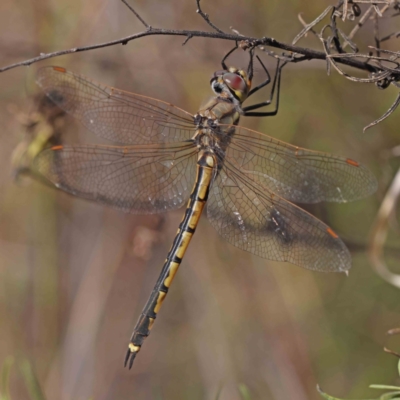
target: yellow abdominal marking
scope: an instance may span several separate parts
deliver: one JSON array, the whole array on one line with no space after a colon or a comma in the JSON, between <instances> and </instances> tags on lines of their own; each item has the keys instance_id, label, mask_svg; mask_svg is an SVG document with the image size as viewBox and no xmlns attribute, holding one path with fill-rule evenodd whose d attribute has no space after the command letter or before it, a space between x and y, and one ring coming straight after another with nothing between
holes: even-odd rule
<instances>
[{"instance_id":1,"label":"yellow abdominal marking","mask_svg":"<svg viewBox=\"0 0 400 400\"><path fill-rule=\"evenodd\" d=\"M169 288L172 281L179 267L179 263L173 262L171 262L168 277L165 279L164 284L165 286Z\"/></svg>"},{"instance_id":2,"label":"yellow abdominal marking","mask_svg":"<svg viewBox=\"0 0 400 400\"><path fill-rule=\"evenodd\" d=\"M182 259L188 246L192 236L193 236L193 234L185 231L185 232L182 233L182 240L177 250L176 251L176 256Z\"/></svg>"},{"instance_id":3,"label":"yellow abdominal marking","mask_svg":"<svg viewBox=\"0 0 400 400\"><path fill-rule=\"evenodd\" d=\"M167 293L165 292L160 291L158 296L157 303L154 309L154 313L155 311L156 315L159 311L161 307L163 301L166 296Z\"/></svg>"},{"instance_id":4,"label":"yellow abdominal marking","mask_svg":"<svg viewBox=\"0 0 400 400\"><path fill-rule=\"evenodd\" d=\"M135 353L139 352L139 351L141 347L133 344L134 343L129 343L129 347L128 345L130 351L133 353Z\"/></svg>"},{"instance_id":5,"label":"yellow abdominal marking","mask_svg":"<svg viewBox=\"0 0 400 400\"><path fill-rule=\"evenodd\" d=\"M148 329L151 330L155 320L154 318L149 318L149 322Z\"/></svg>"}]
</instances>

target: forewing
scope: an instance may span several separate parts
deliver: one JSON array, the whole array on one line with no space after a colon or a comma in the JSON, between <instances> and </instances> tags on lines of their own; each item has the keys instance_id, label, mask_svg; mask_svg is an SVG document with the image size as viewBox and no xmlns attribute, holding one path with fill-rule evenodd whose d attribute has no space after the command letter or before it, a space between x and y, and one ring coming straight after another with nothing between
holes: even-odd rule
<instances>
[{"instance_id":1,"label":"forewing","mask_svg":"<svg viewBox=\"0 0 400 400\"><path fill-rule=\"evenodd\" d=\"M129 145L184 141L189 139L193 136L195 129L192 115L166 102L112 88L66 70L61 67L43 67L38 72L36 81L50 99L60 107L75 117L88 129L100 137L120 143Z\"/></svg>"},{"instance_id":2,"label":"forewing","mask_svg":"<svg viewBox=\"0 0 400 400\"><path fill-rule=\"evenodd\" d=\"M224 157L234 163L241 172L253 181L267 187L272 191L288 200L301 203L315 203L323 201L347 202L367 196L375 191L377 186L376 179L367 168L352 160L337 156L296 147L265 135L242 127L238 126ZM220 129L227 131L230 126L220 126Z\"/></svg>"},{"instance_id":3,"label":"forewing","mask_svg":"<svg viewBox=\"0 0 400 400\"><path fill-rule=\"evenodd\" d=\"M251 180L227 160L212 185L209 196L207 211L210 222L223 238L233 245L263 258L279 261L286 261L299 266L313 270L329 272L342 272L348 270L351 266L351 257L345 245L331 229L313 216L262 186L256 181Z\"/></svg>"},{"instance_id":4,"label":"forewing","mask_svg":"<svg viewBox=\"0 0 400 400\"><path fill-rule=\"evenodd\" d=\"M196 172L197 150L191 141L177 144L130 146L103 146L97 145L75 146L56 146L40 153L35 159L33 168L57 187L74 195L108 205L126 212L137 214L151 214L179 208L186 203L192 188Z\"/></svg>"}]
</instances>

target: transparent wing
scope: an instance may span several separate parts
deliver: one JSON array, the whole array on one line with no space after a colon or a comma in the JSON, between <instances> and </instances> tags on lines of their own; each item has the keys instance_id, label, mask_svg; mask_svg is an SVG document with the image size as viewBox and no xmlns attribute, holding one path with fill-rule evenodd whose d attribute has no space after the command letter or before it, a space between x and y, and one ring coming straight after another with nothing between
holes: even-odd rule
<instances>
[{"instance_id":1,"label":"transparent wing","mask_svg":"<svg viewBox=\"0 0 400 400\"><path fill-rule=\"evenodd\" d=\"M288 200L303 203L315 203L323 201L347 202L367 196L375 191L377 187L376 179L367 168L350 159L315 151L299 148L275 139L261 133L237 126L236 131L226 151L225 158L231 161L242 173L255 182L267 187L272 191ZM220 125L221 130L227 131L231 127Z\"/></svg>"},{"instance_id":2,"label":"transparent wing","mask_svg":"<svg viewBox=\"0 0 400 400\"><path fill-rule=\"evenodd\" d=\"M74 195L108 205L126 212L141 214L151 214L179 208L186 203L195 180L197 156L197 151L192 142L159 145L127 146L103 146L97 145L75 146L56 146L40 153L34 161L33 169L38 172L57 187Z\"/></svg>"},{"instance_id":3,"label":"transparent wing","mask_svg":"<svg viewBox=\"0 0 400 400\"><path fill-rule=\"evenodd\" d=\"M166 142L178 142L188 140L193 136L195 129L192 115L166 102L112 88L66 70L61 67L43 67L37 73L37 82L49 98L61 108L75 117L88 129L100 137L120 143L133 145Z\"/></svg>"},{"instance_id":4,"label":"transparent wing","mask_svg":"<svg viewBox=\"0 0 400 400\"><path fill-rule=\"evenodd\" d=\"M340 272L348 270L351 266L351 257L345 245L329 227L311 215L272 192L264 186L244 175L229 160L225 160L224 167L219 173L212 185L209 196L207 210L209 220L216 230L232 245L261 257L272 260L289 262L308 269L329 272Z\"/></svg>"}]
</instances>

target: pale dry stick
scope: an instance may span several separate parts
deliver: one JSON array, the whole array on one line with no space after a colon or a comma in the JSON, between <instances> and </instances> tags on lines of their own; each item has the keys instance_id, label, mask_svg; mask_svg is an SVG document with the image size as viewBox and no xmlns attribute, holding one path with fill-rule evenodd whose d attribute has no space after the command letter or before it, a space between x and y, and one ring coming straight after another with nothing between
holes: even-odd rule
<instances>
[{"instance_id":1,"label":"pale dry stick","mask_svg":"<svg viewBox=\"0 0 400 400\"><path fill-rule=\"evenodd\" d=\"M385 169L382 174L382 179L384 183L385 181L385 186L389 185L390 182L392 182L392 174L393 170L389 165L389 160L396 157L400 157L400 145L398 145L388 151L383 152L384 157L386 152L386 158L383 161L383 168ZM393 211L390 219L389 220L389 229L396 235L400 236L400 225L398 219L398 214L397 207ZM386 174L386 176L383 175Z\"/></svg>"},{"instance_id":2,"label":"pale dry stick","mask_svg":"<svg viewBox=\"0 0 400 400\"><path fill-rule=\"evenodd\" d=\"M379 35L379 16L376 12L373 17L370 18L373 20L373 31L375 44L378 49L376 52L376 55L379 56L381 55L379 50L380 46Z\"/></svg>"},{"instance_id":3,"label":"pale dry stick","mask_svg":"<svg viewBox=\"0 0 400 400\"><path fill-rule=\"evenodd\" d=\"M399 358L400 358L400 353L396 352L385 347L383 348L384 352L385 352L389 354L393 355ZM392 399L395 399L393 396ZM396 387L395 387L396 389L398 388Z\"/></svg>"},{"instance_id":4,"label":"pale dry stick","mask_svg":"<svg viewBox=\"0 0 400 400\"><path fill-rule=\"evenodd\" d=\"M380 56L374 56L369 54L353 53L342 53L328 54L327 57L332 58L366 58L366 59L375 61L380 62L384 61L396 64L398 64L395 60L397 59L395 58L400 58L400 53L398 52L382 49L378 49L383 53L391 54L394 55L390 58L383 58ZM376 47L372 46L367 46L372 49L378 50ZM383 68L382 66L379 66L378 69ZM396 71L399 72L400 74L400 71ZM396 57L393 56L395 55Z\"/></svg>"},{"instance_id":5,"label":"pale dry stick","mask_svg":"<svg viewBox=\"0 0 400 400\"><path fill-rule=\"evenodd\" d=\"M360 17L359 22L358 20L357 24L352 30L348 36L349 40L352 40L355 35L358 31L365 23L373 10L372 6L367 9L362 17ZM344 44L343 47L344 50L346 48L346 44Z\"/></svg>"},{"instance_id":6,"label":"pale dry stick","mask_svg":"<svg viewBox=\"0 0 400 400\"><path fill-rule=\"evenodd\" d=\"M363 129L364 134L366 130L378 124L391 115L396 109L399 106L400 102L400 93L399 93L395 101L389 109L380 117L374 121L370 123L370 124L363 128Z\"/></svg>"},{"instance_id":7,"label":"pale dry stick","mask_svg":"<svg viewBox=\"0 0 400 400\"><path fill-rule=\"evenodd\" d=\"M242 34L232 26L230 26L230 30L235 34L239 36L243 36L241 37L245 36Z\"/></svg>"},{"instance_id":8,"label":"pale dry stick","mask_svg":"<svg viewBox=\"0 0 400 400\"><path fill-rule=\"evenodd\" d=\"M348 11L348 0L344 0L343 6L342 17L342 21L344 22L346 20Z\"/></svg>"},{"instance_id":9,"label":"pale dry stick","mask_svg":"<svg viewBox=\"0 0 400 400\"><path fill-rule=\"evenodd\" d=\"M376 67L379 72L386 71L393 72L391 73L400 75L400 63L395 60L400 57L400 53L382 49L378 49L383 53L392 54L392 57L388 58L383 58L380 56L375 56L367 54L351 53L344 53L328 54L327 57L330 58L338 58L343 59L348 58L365 58L369 61L376 61ZM395 64L396 66L395 68L391 68L387 66L382 65L382 61ZM378 50L377 48L372 46L367 47Z\"/></svg>"},{"instance_id":10,"label":"pale dry stick","mask_svg":"<svg viewBox=\"0 0 400 400\"><path fill-rule=\"evenodd\" d=\"M382 17L382 14L378 6L374 4L373 7L376 13L379 17Z\"/></svg>"},{"instance_id":11,"label":"pale dry stick","mask_svg":"<svg viewBox=\"0 0 400 400\"><path fill-rule=\"evenodd\" d=\"M354 0L354 3L363 4L383 4L390 5L392 2L392 0Z\"/></svg>"},{"instance_id":12,"label":"pale dry stick","mask_svg":"<svg viewBox=\"0 0 400 400\"><path fill-rule=\"evenodd\" d=\"M390 2L384 6L380 11L383 15L388 9L389 11L392 2Z\"/></svg>"},{"instance_id":13,"label":"pale dry stick","mask_svg":"<svg viewBox=\"0 0 400 400\"><path fill-rule=\"evenodd\" d=\"M344 44L342 45L342 49L343 49L348 45L350 46L354 53L356 53L358 52L358 48L356 44L340 29L338 27L337 29L339 33L343 39L344 40Z\"/></svg>"},{"instance_id":14,"label":"pale dry stick","mask_svg":"<svg viewBox=\"0 0 400 400\"><path fill-rule=\"evenodd\" d=\"M298 18L300 22L303 26L305 28L306 28L308 24L305 21L302 17L302 14L304 13L299 13L298 16ZM310 28L312 29L307 30L312 33L317 37L319 38L319 35L314 29ZM308 32L303 36L306 37Z\"/></svg>"},{"instance_id":15,"label":"pale dry stick","mask_svg":"<svg viewBox=\"0 0 400 400\"><path fill-rule=\"evenodd\" d=\"M390 329L387 333L389 335L391 335L400 334L400 328L392 328L394 329Z\"/></svg>"},{"instance_id":16,"label":"pale dry stick","mask_svg":"<svg viewBox=\"0 0 400 400\"><path fill-rule=\"evenodd\" d=\"M335 57L339 57L341 59L352 58L360 55L354 54L346 54L344 58L342 54L329 54L328 47L325 40L321 38L322 43L328 59L333 67L343 76L352 81L362 83L378 83L383 81L388 78L393 77L393 71L391 71L386 68L386 70L382 70L369 78L357 78L349 75L339 68L334 61ZM400 93L396 100L390 108L382 116L363 128L363 132L372 127L376 125L385 119L393 113L400 103ZM391 83L400 88L400 86L397 82L393 81Z\"/></svg>"},{"instance_id":17,"label":"pale dry stick","mask_svg":"<svg viewBox=\"0 0 400 400\"><path fill-rule=\"evenodd\" d=\"M327 55L327 58L331 60L332 64L340 74L353 81L363 83L375 83L379 85L380 82L385 82L385 80L400 89L400 85L397 81L400 77L399 63L394 59L381 59L383 57L362 55L351 53L346 54L335 54ZM365 57L370 60L377 61L380 72L369 78L358 78L350 76L340 69L333 61L334 57L347 58ZM392 114L400 104L400 92L395 101L383 115L363 128L363 132L381 122ZM382 65L380 61L385 61L396 64L396 68L392 68ZM397 52L383 51L383 52L396 55L396 58L400 56ZM379 88L384 88L389 85L381 86ZM328 47L324 45L326 49Z\"/></svg>"},{"instance_id":18,"label":"pale dry stick","mask_svg":"<svg viewBox=\"0 0 400 400\"><path fill-rule=\"evenodd\" d=\"M332 6L328 6L318 17L309 24L305 26L305 28L300 31L292 41L292 45L296 44L302 37L316 25L335 7Z\"/></svg>"},{"instance_id":19,"label":"pale dry stick","mask_svg":"<svg viewBox=\"0 0 400 400\"><path fill-rule=\"evenodd\" d=\"M302 31L293 39L292 44L296 43L310 31L320 38L320 35L312 29L316 25L335 7L330 6L324 10L315 20L308 24L303 20L301 14L298 15L298 18L304 27ZM344 49L349 45L351 46L354 52L354 47L352 44L352 39L358 31L365 23L374 9L372 4L365 12L351 32L346 36L341 30L340 33L345 41L343 48ZM342 12L342 17L344 21L348 13L348 8ZM348 2L349 1L345 0L343 7L348 6ZM384 6L388 8L388 5ZM380 11L386 11L386 9Z\"/></svg>"},{"instance_id":20,"label":"pale dry stick","mask_svg":"<svg viewBox=\"0 0 400 400\"><path fill-rule=\"evenodd\" d=\"M341 75L352 81L362 83L374 83L382 80L389 77L392 73L389 71L384 71L380 70L379 72L375 73L375 75L369 78L360 78L354 77L348 74L339 68L336 62L335 58L342 59L350 59L355 56L361 57L360 55L350 54L346 54L344 55L340 53L333 54L329 54L329 50L325 39L321 38L321 42L322 42L327 59L336 70Z\"/></svg>"},{"instance_id":21,"label":"pale dry stick","mask_svg":"<svg viewBox=\"0 0 400 400\"><path fill-rule=\"evenodd\" d=\"M327 14L330 10L336 8L340 7L340 2L339 5L335 7L329 7L316 19L309 24L305 22L300 13L298 16L299 21L301 22L304 27L304 29L297 35L293 41L293 43L297 42L301 37L305 36L310 31L321 40L321 35L316 32L311 28L322 20ZM340 29L336 28L344 40L346 45L342 47L344 48L348 44L355 52L358 51L357 46L352 42L350 37L345 34ZM348 13L347 7L342 13L343 18L345 19ZM348 6L348 2L346 0L343 6L346 7ZM322 31L326 28L324 27Z\"/></svg>"},{"instance_id":22,"label":"pale dry stick","mask_svg":"<svg viewBox=\"0 0 400 400\"><path fill-rule=\"evenodd\" d=\"M385 49L379 49L382 53L391 54L393 56L397 56L393 58L395 59L400 58L400 52L393 51ZM367 47L375 50L379 50L376 47L372 46L369 46ZM393 61L393 59L391 58L387 60L389 61ZM400 36L400 31L399 34Z\"/></svg>"},{"instance_id":23,"label":"pale dry stick","mask_svg":"<svg viewBox=\"0 0 400 400\"><path fill-rule=\"evenodd\" d=\"M302 15L301 13L298 14L298 18L303 27L307 29L307 32L302 36L306 37L308 32L312 32L320 41L321 39L321 35L314 30L315 29L310 28L310 25L308 25L302 17ZM327 75L330 76L330 64L327 59L326 67L327 71ZM312 24L316 23L315 22L315 20L311 23ZM326 9L324 12L327 11Z\"/></svg>"},{"instance_id":24,"label":"pale dry stick","mask_svg":"<svg viewBox=\"0 0 400 400\"><path fill-rule=\"evenodd\" d=\"M378 275L387 282L400 289L400 275L392 273L387 266L384 259L383 250L387 235L389 218L396 206L400 195L400 168L396 174L388 191L387 192L378 212L374 225L371 231L368 253L371 264Z\"/></svg>"}]
</instances>

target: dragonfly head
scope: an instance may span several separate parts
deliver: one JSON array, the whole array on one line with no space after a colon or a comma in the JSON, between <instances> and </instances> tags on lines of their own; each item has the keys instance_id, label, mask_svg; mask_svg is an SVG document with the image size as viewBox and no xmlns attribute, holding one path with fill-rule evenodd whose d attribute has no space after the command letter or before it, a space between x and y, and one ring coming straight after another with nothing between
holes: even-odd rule
<instances>
[{"instance_id":1,"label":"dragonfly head","mask_svg":"<svg viewBox=\"0 0 400 400\"><path fill-rule=\"evenodd\" d=\"M251 87L251 81L245 71L234 67L229 67L228 70L216 71L213 75L210 81L211 86L214 92L218 95L224 97L229 98L236 102L243 103L247 97Z\"/></svg>"}]
</instances>

